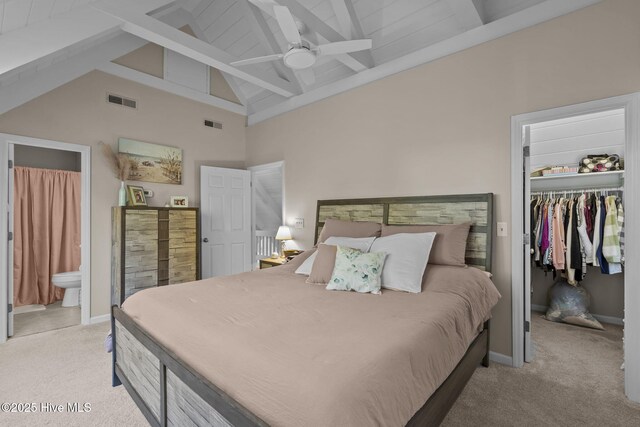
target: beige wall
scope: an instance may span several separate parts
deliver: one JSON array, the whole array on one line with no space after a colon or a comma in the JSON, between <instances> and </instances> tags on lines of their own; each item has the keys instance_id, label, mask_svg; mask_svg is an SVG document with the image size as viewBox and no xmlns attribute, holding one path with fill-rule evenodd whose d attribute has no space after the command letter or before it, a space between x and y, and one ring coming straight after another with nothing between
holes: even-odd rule
<instances>
[{"instance_id":1,"label":"beige wall","mask_svg":"<svg viewBox=\"0 0 640 427\"><path fill-rule=\"evenodd\" d=\"M488 192L495 193L495 220L510 222L510 119L512 115L634 92L640 90L640 2L636 0L606 0L599 4L330 98L250 127L247 132L247 165L285 160L286 218L305 217L305 229L294 231L296 240L303 247L312 246L316 199ZM495 309L492 327L492 351L511 355L511 249L509 238L496 238L494 249L494 280L503 297Z\"/></svg>"},{"instance_id":2,"label":"beige wall","mask_svg":"<svg viewBox=\"0 0 640 427\"><path fill-rule=\"evenodd\" d=\"M117 204L118 181L112 174L96 146L99 141L110 143L115 149L118 137L124 137L161 144L181 147L183 151L183 185L136 183L155 191L155 197L149 200L150 204L162 206L168 201L170 195L186 195L194 206L199 206L199 165L207 165L244 168L245 154L245 117L99 72L92 72L0 116L0 132L92 146L91 206L92 212L91 281L91 316L97 316L109 313L110 297L110 251L111 207ZM139 102L137 111L106 103L106 91L131 97ZM223 130L212 129L202 125L205 117L224 123Z\"/></svg>"}]
</instances>

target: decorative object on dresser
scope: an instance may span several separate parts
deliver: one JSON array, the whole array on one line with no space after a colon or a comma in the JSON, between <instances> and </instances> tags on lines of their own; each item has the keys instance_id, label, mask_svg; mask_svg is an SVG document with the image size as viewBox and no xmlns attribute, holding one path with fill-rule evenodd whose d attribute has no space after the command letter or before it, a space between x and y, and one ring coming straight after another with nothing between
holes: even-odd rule
<instances>
[{"instance_id":1,"label":"decorative object on dresser","mask_svg":"<svg viewBox=\"0 0 640 427\"><path fill-rule=\"evenodd\" d=\"M145 288L193 281L201 279L199 245L200 237L199 208L130 207L114 207L112 213L112 303L119 305L128 297L134 293Z\"/></svg>"},{"instance_id":2,"label":"decorative object on dresser","mask_svg":"<svg viewBox=\"0 0 640 427\"><path fill-rule=\"evenodd\" d=\"M276 258L266 258L260 259L259 264L259 268L262 269L278 266L285 264L288 260L286 257L280 257Z\"/></svg>"},{"instance_id":3,"label":"decorative object on dresser","mask_svg":"<svg viewBox=\"0 0 640 427\"><path fill-rule=\"evenodd\" d=\"M181 208L188 207L188 197L184 196L171 196L170 201L170 206L176 208Z\"/></svg>"},{"instance_id":4,"label":"decorative object on dresser","mask_svg":"<svg viewBox=\"0 0 640 427\"><path fill-rule=\"evenodd\" d=\"M182 150L179 148L132 140L124 138L119 138L119 153L128 159L130 164L128 179L130 180L152 182L171 184L182 184Z\"/></svg>"},{"instance_id":5,"label":"decorative object on dresser","mask_svg":"<svg viewBox=\"0 0 640 427\"><path fill-rule=\"evenodd\" d=\"M125 188L125 181L129 175L130 163L127 157L123 154L116 154L110 146L101 141L98 144L105 158L111 167L114 174L120 181L120 187L118 195L118 206L125 206L127 201L127 192Z\"/></svg>"},{"instance_id":6,"label":"decorative object on dresser","mask_svg":"<svg viewBox=\"0 0 640 427\"><path fill-rule=\"evenodd\" d=\"M284 257L284 253L286 241L288 240L292 240L291 229L287 226L284 225L279 227L276 234L275 239L281 241L281 247L280 256Z\"/></svg>"},{"instance_id":7,"label":"decorative object on dresser","mask_svg":"<svg viewBox=\"0 0 640 427\"><path fill-rule=\"evenodd\" d=\"M147 206L146 198L145 196L143 187L130 185L127 185L128 203L126 203L130 206Z\"/></svg>"}]
</instances>

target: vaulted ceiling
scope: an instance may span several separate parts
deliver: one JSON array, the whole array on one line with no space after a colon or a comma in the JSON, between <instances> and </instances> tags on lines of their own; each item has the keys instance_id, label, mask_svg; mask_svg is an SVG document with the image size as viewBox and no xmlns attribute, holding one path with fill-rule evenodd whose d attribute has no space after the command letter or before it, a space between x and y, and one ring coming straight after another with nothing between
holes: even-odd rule
<instances>
[{"instance_id":1,"label":"vaulted ceiling","mask_svg":"<svg viewBox=\"0 0 640 427\"><path fill-rule=\"evenodd\" d=\"M110 62L150 41L220 70L242 105L234 106L209 94L195 94L166 83L167 90L247 115L251 124L298 107L564 14L592 4L599 0L176 0L0 0L0 113L12 108L94 69L100 69L164 89L162 79L141 76ZM288 68L281 59L249 65L235 65L235 61L261 56L286 53L291 47L276 16L274 6L286 6L294 17L301 37L311 50L328 43L370 38L373 48L346 54L320 56L307 73ZM195 38L176 29L188 25L193 31Z\"/></svg>"}]
</instances>

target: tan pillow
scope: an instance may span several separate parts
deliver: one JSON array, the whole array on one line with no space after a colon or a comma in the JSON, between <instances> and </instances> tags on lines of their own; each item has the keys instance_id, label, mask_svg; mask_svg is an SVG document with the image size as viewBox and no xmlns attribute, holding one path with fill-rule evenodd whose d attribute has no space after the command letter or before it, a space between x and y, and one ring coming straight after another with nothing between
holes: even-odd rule
<instances>
[{"instance_id":1,"label":"tan pillow","mask_svg":"<svg viewBox=\"0 0 640 427\"><path fill-rule=\"evenodd\" d=\"M380 237L381 233L381 224L376 222L354 221L348 221L332 219L327 219L324 224L322 230L318 239L318 243L323 243L328 238L333 236L340 237L351 237L355 238L374 237Z\"/></svg>"},{"instance_id":2,"label":"tan pillow","mask_svg":"<svg viewBox=\"0 0 640 427\"><path fill-rule=\"evenodd\" d=\"M383 237L400 233L414 233L437 232L436 236L431 250L428 263L435 264L457 266L465 266L465 256L467 240L471 224L471 222L459 224L427 225L383 225L381 235Z\"/></svg>"},{"instance_id":3,"label":"tan pillow","mask_svg":"<svg viewBox=\"0 0 640 427\"><path fill-rule=\"evenodd\" d=\"M317 250L317 254L310 274L305 283L314 284L321 284L326 285L329 281L331 279L335 264L337 250L337 246L333 245L319 244Z\"/></svg>"}]
</instances>

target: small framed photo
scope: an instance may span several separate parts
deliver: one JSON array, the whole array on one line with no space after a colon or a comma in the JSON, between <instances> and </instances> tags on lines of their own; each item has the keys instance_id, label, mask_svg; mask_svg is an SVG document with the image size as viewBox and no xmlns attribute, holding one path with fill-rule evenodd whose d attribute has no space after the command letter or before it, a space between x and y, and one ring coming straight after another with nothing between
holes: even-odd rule
<instances>
[{"instance_id":1,"label":"small framed photo","mask_svg":"<svg viewBox=\"0 0 640 427\"><path fill-rule=\"evenodd\" d=\"M184 196L171 196L170 203L171 207L175 207L180 208L188 207L188 197Z\"/></svg>"},{"instance_id":2,"label":"small framed photo","mask_svg":"<svg viewBox=\"0 0 640 427\"><path fill-rule=\"evenodd\" d=\"M145 199L144 191L143 187L138 186L128 185L127 190L129 205L132 206L147 206L146 197Z\"/></svg>"}]
</instances>

